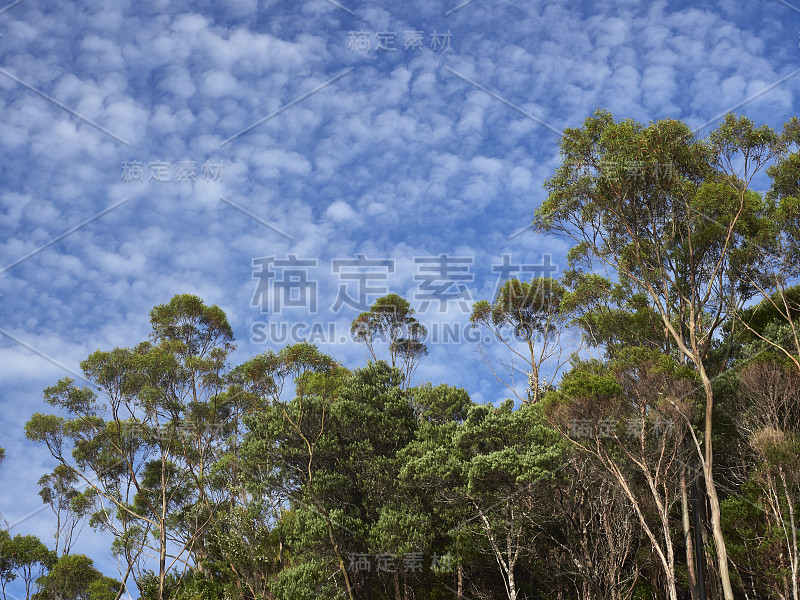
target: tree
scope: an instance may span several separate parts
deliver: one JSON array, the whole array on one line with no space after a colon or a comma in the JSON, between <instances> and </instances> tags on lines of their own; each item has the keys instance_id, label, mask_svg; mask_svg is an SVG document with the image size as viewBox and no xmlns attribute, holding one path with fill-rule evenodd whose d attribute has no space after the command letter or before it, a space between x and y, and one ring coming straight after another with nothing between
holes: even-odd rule
<instances>
[{"instance_id":1,"label":"tree","mask_svg":"<svg viewBox=\"0 0 800 600\"><path fill-rule=\"evenodd\" d=\"M320 590L326 579L335 581L341 594L349 598L393 595L400 600L407 595L410 576L399 570L364 571L351 567L354 555L399 555L417 551L426 540L427 525L412 496L402 485L399 477L402 461L399 455L414 436L417 420L399 371L381 360L338 378L339 367L332 363L329 370L301 375L294 400L281 401L272 374L286 372L281 365L299 350L292 346L275 355L266 355L242 367L251 379L252 390L273 390L273 403L258 414L246 419L250 430L242 449L252 491L285 508L278 526L286 547L294 549L286 558L288 568L274 585L289 586L294 577L307 579L314 573L328 573L314 585ZM311 348L300 349L305 365L324 365L326 356L313 353ZM335 386L319 381L333 376Z\"/></svg>"},{"instance_id":2,"label":"tree","mask_svg":"<svg viewBox=\"0 0 800 600\"><path fill-rule=\"evenodd\" d=\"M562 301L562 309L572 316L571 324L582 330L585 344L589 347L602 349L607 358L613 359L619 351L632 347L641 347L659 351L674 356L674 345L670 344L660 315L652 306L645 294L633 292L629 285L614 282L597 274L569 270L564 273L563 280L568 289Z\"/></svg>"},{"instance_id":3,"label":"tree","mask_svg":"<svg viewBox=\"0 0 800 600\"><path fill-rule=\"evenodd\" d=\"M463 491L481 524L487 541L500 570L508 599L515 600L520 595L514 572L517 562L530 552L530 538L525 529L534 512L534 500L536 496L536 484L550 477L556 471L562 452L552 431L543 424L538 407L529 404L513 411L513 401L507 400L499 407L480 405L472 408L454 441L462 462L464 481Z\"/></svg>"},{"instance_id":4,"label":"tree","mask_svg":"<svg viewBox=\"0 0 800 600\"><path fill-rule=\"evenodd\" d=\"M121 587L120 582L105 576L94 567L92 560L84 555L64 555L56 561L49 573L38 578L37 583L39 587L38 591L32 596L32 600L118 600L117 590Z\"/></svg>"},{"instance_id":5,"label":"tree","mask_svg":"<svg viewBox=\"0 0 800 600\"><path fill-rule=\"evenodd\" d=\"M767 127L755 128L749 120L728 115L722 125L710 134L708 141L697 140L688 126L670 118L645 127L631 120L615 123L611 114L601 110L586 120L582 129L566 129L561 144L563 163L545 185L550 195L534 216L534 226L541 231L570 237L578 243L569 253L570 264L578 270L605 266L623 283L646 295L683 358L694 367L705 395L705 417L702 447L697 446L710 508L715 547L726 600L733 600L714 469L712 442L714 394L707 361L710 348L721 327L755 292L751 283L764 261L754 247L773 247L775 232L768 202L748 187L755 173L780 154L784 145L780 137ZM671 177L665 176L664 167L670 168Z\"/></svg>"},{"instance_id":6,"label":"tree","mask_svg":"<svg viewBox=\"0 0 800 600\"><path fill-rule=\"evenodd\" d=\"M356 341L366 345L374 362L378 360L375 345L375 340L380 339L387 343L390 357L389 364L400 369L403 374L406 388L410 387L411 378L421 359L429 351L423 341L427 335L427 330L414 316L415 312L408 301L396 294L390 294L376 300L369 310L360 314L351 324L351 334Z\"/></svg>"},{"instance_id":7,"label":"tree","mask_svg":"<svg viewBox=\"0 0 800 600\"><path fill-rule=\"evenodd\" d=\"M481 325L489 329L498 341L502 343L529 368L526 400L537 403L541 394L541 371L543 363L554 356L557 362L548 383L552 382L563 365L560 338L569 316L562 308L562 302L567 291L559 281L549 278L534 278L530 283L511 278L501 287L493 304L483 299L474 304L470 319L474 325ZM513 382L515 369L512 362L507 369L511 376L511 383L505 383L511 392L517 395ZM525 354L517 350L513 338L524 343L526 347Z\"/></svg>"},{"instance_id":8,"label":"tree","mask_svg":"<svg viewBox=\"0 0 800 600\"><path fill-rule=\"evenodd\" d=\"M26 600L30 599L33 586L37 579L53 566L56 560L56 554L45 546L37 537L30 535L16 535L13 539L6 533L0 539L0 550L3 555L3 561L8 561L4 567L12 569L16 575L24 582Z\"/></svg>"},{"instance_id":9,"label":"tree","mask_svg":"<svg viewBox=\"0 0 800 600\"><path fill-rule=\"evenodd\" d=\"M764 287L765 296L757 305L745 308L736 315L736 323L742 325L743 329L737 333L741 353L753 356L766 352L777 362L787 362L800 372L800 341L797 330L797 319L800 314L800 286L787 287L782 284L774 286L778 288L771 292Z\"/></svg>"},{"instance_id":10,"label":"tree","mask_svg":"<svg viewBox=\"0 0 800 600\"><path fill-rule=\"evenodd\" d=\"M325 448L325 430L328 425L330 397L305 392L318 389L307 379L310 374L325 374L338 369L338 365L329 357L321 353L312 344L302 343L285 348L278 353L268 352L251 359L235 369L237 380L245 392L268 402L262 411L247 418L248 434L242 446L248 484L253 492L266 496L278 507L290 502L293 506L310 506L314 512L311 518L320 517L348 596L353 600L352 584L337 538L336 516L319 487L316 471L321 458L318 446ZM297 386L298 395L293 401L285 402L282 397L287 379L306 384Z\"/></svg>"},{"instance_id":11,"label":"tree","mask_svg":"<svg viewBox=\"0 0 800 600\"><path fill-rule=\"evenodd\" d=\"M561 452L555 433L543 422L536 405L526 404L514 411L512 399L499 406L471 404L462 422L449 420L429 433L436 438L420 441L407 451L408 463L404 468L405 478L412 477L433 496L434 502L446 504L447 508L439 514L449 521L451 547L455 550L456 562L461 563L472 552L486 555L499 571L505 596L511 600L520 597L521 591L517 577L520 563L531 555L533 539L530 522L536 511L537 486L556 471Z\"/></svg>"},{"instance_id":12,"label":"tree","mask_svg":"<svg viewBox=\"0 0 800 600\"><path fill-rule=\"evenodd\" d=\"M452 576L456 600L464 600L466 587L465 567L474 558L479 550L469 541L475 530L464 524L474 515L458 491L463 485L453 446L453 437L466 418L474 404L465 390L443 385L435 386L426 384L411 389L411 403L418 422L415 438L400 453L401 468L399 477L407 496L417 499L419 504L414 505L415 511L425 514L428 536L418 550L450 557L452 565L442 565L435 573L437 579ZM431 584L430 593L435 594L437 587Z\"/></svg>"},{"instance_id":13,"label":"tree","mask_svg":"<svg viewBox=\"0 0 800 600\"><path fill-rule=\"evenodd\" d=\"M158 561L159 600L166 598L166 574L174 568L197 569L204 552L204 536L226 491L210 475L211 466L226 453L229 432L236 429L245 396L228 392L226 358L233 349L233 333L222 310L215 306L206 307L200 298L182 294L151 311L152 339L134 347L95 352L80 364L85 376L96 388L77 388L69 378L45 390L44 399L70 416L35 414L26 425L27 438L45 444L58 462L88 485L96 503L93 523L116 536L116 550L129 561L123 585L144 547L152 548Z\"/></svg>"},{"instance_id":14,"label":"tree","mask_svg":"<svg viewBox=\"0 0 800 600\"><path fill-rule=\"evenodd\" d=\"M624 494L651 546L666 580L670 600L677 600L676 564L671 521L674 507L680 497L680 474L683 464L681 452L692 405L684 400L693 390L692 373L678 367L669 358L646 349L633 348L608 366L598 362L578 363L565 377L558 392L553 394L547 406L552 421L567 438L581 451L595 458Z\"/></svg>"},{"instance_id":15,"label":"tree","mask_svg":"<svg viewBox=\"0 0 800 600\"><path fill-rule=\"evenodd\" d=\"M15 564L13 558L13 541L8 531L4 529L0 529L0 591L3 595L3 599L6 600L6 587L10 582L15 580L17 576L15 572Z\"/></svg>"},{"instance_id":16,"label":"tree","mask_svg":"<svg viewBox=\"0 0 800 600\"><path fill-rule=\"evenodd\" d=\"M769 347L772 351L759 356L739 373L739 397L737 425L751 452L748 461L752 470L751 477L760 492L759 502L763 507L771 530L777 532L781 548L780 561L783 570L789 574L786 587L791 587L791 597L796 600L800 597L800 543L798 539L800 496L800 412L797 402L800 397L800 374L783 354Z\"/></svg>"},{"instance_id":17,"label":"tree","mask_svg":"<svg viewBox=\"0 0 800 600\"><path fill-rule=\"evenodd\" d=\"M208 549L202 573L197 573L191 584L198 594L205 597L250 600L260 600L270 597L270 590L277 576L290 565L289 558L290 552L287 548L277 523L282 515L281 508L272 503L271 498L253 494L240 495L237 501L219 515L208 535Z\"/></svg>"},{"instance_id":18,"label":"tree","mask_svg":"<svg viewBox=\"0 0 800 600\"><path fill-rule=\"evenodd\" d=\"M756 309L746 310L737 320L751 334L782 354L800 371L800 336L796 322L800 307L800 289L796 286L800 276L800 182L797 176L797 171L800 164L800 121L795 117L784 125L783 133L778 140L778 159L766 170L772 181L767 197L771 205L775 234L769 243L754 244L752 250L763 262L762 268L749 274L748 282L760 292L763 301ZM765 320L780 322L771 331L780 335L770 336L757 325Z\"/></svg>"},{"instance_id":19,"label":"tree","mask_svg":"<svg viewBox=\"0 0 800 600\"><path fill-rule=\"evenodd\" d=\"M541 531L548 543L562 551L563 562L557 561L553 570L560 574L575 574L574 585L582 589L583 597L613 600L630 598L639 579L642 568L636 558L643 541L635 514L630 509L630 503L621 488L591 457L573 450L566 453L567 464L562 476L552 482L546 489L552 499L550 518L535 524L537 531Z\"/></svg>"},{"instance_id":20,"label":"tree","mask_svg":"<svg viewBox=\"0 0 800 600\"><path fill-rule=\"evenodd\" d=\"M91 505L91 495L82 495L74 486L78 481L78 476L66 466L60 464L54 469L53 473L42 476L37 484L41 487L39 494L45 504L49 505L56 517L55 544L55 551L58 556L61 547L60 555L69 554L71 548L80 532L79 527L90 511Z\"/></svg>"}]
</instances>

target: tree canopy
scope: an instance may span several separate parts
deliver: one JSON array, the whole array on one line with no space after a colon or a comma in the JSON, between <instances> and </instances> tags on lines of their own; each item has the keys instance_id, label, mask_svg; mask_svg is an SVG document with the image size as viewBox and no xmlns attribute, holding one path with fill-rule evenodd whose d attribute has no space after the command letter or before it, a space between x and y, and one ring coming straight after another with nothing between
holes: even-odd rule
<instances>
[{"instance_id":1,"label":"tree canopy","mask_svg":"<svg viewBox=\"0 0 800 600\"><path fill-rule=\"evenodd\" d=\"M471 321L501 342L488 365L516 398L478 404L467 390L440 382L415 381L415 370L427 355L426 328L409 301L394 293L380 298L350 324L354 340L368 348L367 361L350 365L306 342L268 350L232 365L236 342L225 312L193 295L181 294L150 311L151 335L126 347L94 351L80 364L86 387L66 377L43 390L52 412L32 414L24 429L29 440L47 448L53 461L39 481L41 500L52 509L54 549L36 537L0 529L0 590L5 598L115 600L128 596L151 600L453 599L624 600L800 599L800 342L795 321L800 311L800 196L797 119L778 132L731 114L705 139L674 118L644 125L600 110L561 139L561 163L545 184L548 196L532 217L539 234L563 236L574 242L561 278L509 279L495 295L472 304ZM102 573L88 556L72 553L84 523L107 534L120 579ZM766 193L753 189L758 176L772 181ZM495 365L507 366L509 378L500 377Z\"/></svg>"}]
</instances>

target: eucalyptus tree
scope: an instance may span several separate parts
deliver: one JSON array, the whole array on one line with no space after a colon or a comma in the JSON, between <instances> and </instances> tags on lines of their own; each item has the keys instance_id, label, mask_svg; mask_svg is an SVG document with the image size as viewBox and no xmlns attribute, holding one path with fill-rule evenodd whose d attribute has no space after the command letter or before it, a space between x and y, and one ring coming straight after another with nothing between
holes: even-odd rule
<instances>
[{"instance_id":1,"label":"eucalyptus tree","mask_svg":"<svg viewBox=\"0 0 800 600\"><path fill-rule=\"evenodd\" d=\"M75 486L78 482L78 477L72 470L60 463L52 472L41 477L38 483L40 488L39 494L43 502L50 507L56 519L55 538L55 551L57 555L69 554L72 547L81 531L83 523L88 516L92 502L91 494L83 494L77 490Z\"/></svg>"},{"instance_id":2,"label":"eucalyptus tree","mask_svg":"<svg viewBox=\"0 0 800 600\"><path fill-rule=\"evenodd\" d=\"M605 470L627 500L643 533L650 544L664 578L669 599L676 600L678 596L676 541L673 536L674 507L681 500L680 474L683 467L682 446L690 431L692 404L690 398L694 386L693 373L685 367L678 366L666 356L643 348L631 348L609 364L599 362L577 362L572 370L566 374L558 392L551 395L546 406L550 419L575 447L595 460Z\"/></svg>"},{"instance_id":3,"label":"eucalyptus tree","mask_svg":"<svg viewBox=\"0 0 800 600\"><path fill-rule=\"evenodd\" d=\"M800 375L793 360L787 356L781 344L766 343L770 324L761 323L760 329L767 335L755 335L753 343L746 346L743 358L750 359L737 375L738 397L736 425L743 441L743 461L749 469L749 482L756 491L757 503L763 510L768 532L774 536L775 544L780 550L777 560L779 568L778 572L783 574L783 587L794 600L800 599L800 544L798 530L800 526L800 410ZM771 311L773 322L785 322L781 311ZM773 308L770 304L766 304L765 309Z\"/></svg>"},{"instance_id":4,"label":"eucalyptus tree","mask_svg":"<svg viewBox=\"0 0 800 600\"><path fill-rule=\"evenodd\" d=\"M764 261L763 267L750 273L749 281L760 293L762 300L757 310L748 310L736 320L752 335L756 337L791 361L800 371L800 334L798 330L797 317L800 310L798 287L800 280L800 181L796 175L800 164L800 120L795 117L785 124L780 140L781 145L778 159L766 170L772 181L766 196L770 204L775 230L775 243L754 245L751 251ZM773 320L772 336L758 327L758 321Z\"/></svg>"},{"instance_id":5,"label":"eucalyptus tree","mask_svg":"<svg viewBox=\"0 0 800 600\"><path fill-rule=\"evenodd\" d=\"M562 310L568 312L572 319L570 324L582 330L585 346L601 349L606 357L612 358L621 350L632 347L641 347L659 351L669 355L675 355L674 347L664 326L660 315L652 306L646 295L632 290L630 285L623 282L615 282L598 274L568 270L564 273L563 280L568 289L562 301Z\"/></svg>"},{"instance_id":6,"label":"eucalyptus tree","mask_svg":"<svg viewBox=\"0 0 800 600\"><path fill-rule=\"evenodd\" d=\"M408 301L396 294L390 294L376 300L369 310L360 314L351 324L351 334L356 342L365 344L374 362L378 360L378 353L375 345L375 341L381 341L388 346L390 366L399 368L403 375L406 388L410 387L411 378L420 361L428 352L424 340L427 335L427 330L415 316L415 312Z\"/></svg>"},{"instance_id":7,"label":"eucalyptus tree","mask_svg":"<svg viewBox=\"0 0 800 600\"><path fill-rule=\"evenodd\" d=\"M551 383L567 360L562 360L561 336L570 318L568 312L563 309L562 302L567 291L559 281L548 277L543 277L527 282L511 279L502 286L493 302L482 300L474 304L470 319L473 325L484 326L518 359L524 364L529 375L528 380L526 399L536 403L540 397L542 385L542 365L550 359L555 357L556 363L548 383ZM511 382L503 382L513 394L518 395L514 385L514 367L512 362L508 367L511 377ZM524 350L519 350L518 343L524 344Z\"/></svg>"},{"instance_id":8,"label":"eucalyptus tree","mask_svg":"<svg viewBox=\"0 0 800 600\"><path fill-rule=\"evenodd\" d=\"M426 539L427 523L399 478L402 461L398 453L413 439L417 421L399 370L379 361L350 373L308 344L302 344L257 357L238 368L245 390L271 400L263 410L246 418L249 431L242 446L243 466L247 484L254 495L268 500L281 509L277 526L283 544L294 551L285 556L284 569L274 579L274 591L304 581L315 593L324 594L326 581L336 582L337 593L352 599L377 594L393 594L397 599L405 597L416 578L403 570L403 556L417 552ZM353 569L356 555L373 562L382 555L383 569ZM282 398L285 382L295 380L295 397Z\"/></svg>"},{"instance_id":9,"label":"eucalyptus tree","mask_svg":"<svg viewBox=\"0 0 800 600\"><path fill-rule=\"evenodd\" d=\"M253 494L262 496L275 506L284 526L293 519L293 510L311 509L306 517L308 535L300 541L301 546L313 546L310 540L321 527L350 600L354 600L351 579L341 547L337 509L329 503L324 491L324 463L328 461L326 429L330 426L330 393L335 392L337 386L329 387L314 380L314 374L323 376L334 373L341 368L332 358L320 352L312 344L300 343L283 349L277 353L270 351L257 356L237 367L235 377L238 385L248 394L266 402L261 412L246 417L248 432L241 449L245 479L243 483ZM286 565L289 571L308 582L311 575L322 572L313 557L300 565ZM288 400L283 397L287 383L296 385L297 397ZM311 586L312 590L319 587L316 583ZM314 393L321 389L328 393Z\"/></svg>"},{"instance_id":10,"label":"eucalyptus tree","mask_svg":"<svg viewBox=\"0 0 800 600\"><path fill-rule=\"evenodd\" d=\"M628 500L620 487L591 456L574 448L566 448L563 471L542 489L543 512L531 526L541 535L547 551L541 552L548 581L557 591L561 598L571 590L581 590L581 597L601 600L624 600L632 596L645 570L638 557L646 544Z\"/></svg>"},{"instance_id":11,"label":"eucalyptus tree","mask_svg":"<svg viewBox=\"0 0 800 600\"><path fill-rule=\"evenodd\" d=\"M71 379L64 379L44 391L44 400L67 416L35 414L26 425L26 435L31 440L45 444L61 467L85 483L96 504L92 523L113 533L117 550L129 559L126 580L138 558L149 555L158 563L158 600L167 598L166 577L171 570L201 569L205 533L228 492L211 478L212 467L225 454L228 434L244 409L245 396L229 393L227 379L227 358L234 347L232 330L223 311L218 306L206 306L199 297L182 294L150 311L151 339L131 348L94 352L80 366L92 387L78 388Z\"/></svg>"},{"instance_id":12,"label":"eucalyptus tree","mask_svg":"<svg viewBox=\"0 0 800 600\"><path fill-rule=\"evenodd\" d=\"M119 600L117 591L120 587L120 582L105 576L94 567L93 560L84 555L63 555L52 565L52 569L46 574L38 578L37 582L39 590L32 596L32 600L62 600L68 598L72 600Z\"/></svg>"},{"instance_id":13,"label":"eucalyptus tree","mask_svg":"<svg viewBox=\"0 0 800 600\"><path fill-rule=\"evenodd\" d=\"M786 150L785 140L766 126L757 129L749 120L728 115L721 126L701 141L685 123L670 118L645 126L630 120L615 122L610 112L600 110L586 120L582 128L567 128L561 141L562 164L544 185L550 194L534 216L534 227L542 232L566 236L577 242L568 255L572 268L585 272L604 267L614 277L646 296L680 355L695 369L705 396L705 413L702 445L696 445L707 492L716 552L725 600L734 600L725 543L721 527L719 498L714 478L713 432L714 394L707 356L723 325L757 293L751 282L764 266L764 255L753 248L771 248L777 241L771 204L749 187L755 174Z\"/></svg>"},{"instance_id":14,"label":"eucalyptus tree","mask_svg":"<svg viewBox=\"0 0 800 600\"><path fill-rule=\"evenodd\" d=\"M17 535L12 538L6 531L0 531L0 575L3 579L3 592L5 598L5 583L18 577L23 581L25 592L25 599L29 600L38 579L51 569L56 561L56 554L41 542L35 535Z\"/></svg>"},{"instance_id":15,"label":"eucalyptus tree","mask_svg":"<svg viewBox=\"0 0 800 600\"><path fill-rule=\"evenodd\" d=\"M6 588L9 583L15 580L17 576L14 567L14 562L12 557L13 553L13 542L10 533L4 529L0 529L0 593L2 593L3 599L6 600Z\"/></svg>"}]
</instances>

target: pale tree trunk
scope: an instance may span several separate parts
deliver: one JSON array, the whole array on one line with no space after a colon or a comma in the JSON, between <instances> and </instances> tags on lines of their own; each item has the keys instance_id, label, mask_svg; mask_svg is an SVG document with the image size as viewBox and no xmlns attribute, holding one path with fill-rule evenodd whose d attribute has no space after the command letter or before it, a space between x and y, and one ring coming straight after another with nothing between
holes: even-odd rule
<instances>
[{"instance_id":1,"label":"pale tree trunk","mask_svg":"<svg viewBox=\"0 0 800 600\"><path fill-rule=\"evenodd\" d=\"M774 477L770 475L767 483L773 497L772 508L777 526L783 529L788 557L789 569L791 573L791 596L793 600L798 600L798 553L797 528L794 511L794 500L791 496L783 468L779 466L778 471L784 498L787 503L789 521L788 528L781 506L778 487ZM785 581L786 596L789 597L789 584Z\"/></svg>"},{"instance_id":2,"label":"pale tree trunk","mask_svg":"<svg viewBox=\"0 0 800 600\"><path fill-rule=\"evenodd\" d=\"M62 526L61 523L61 515L60 510L56 512L57 522L55 536L55 548L56 556L58 557L59 546L60 540L60 535ZM67 554L66 548L62 555Z\"/></svg>"},{"instance_id":3,"label":"pale tree trunk","mask_svg":"<svg viewBox=\"0 0 800 600\"><path fill-rule=\"evenodd\" d=\"M699 362L699 372L706 396L705 429L704 441L705 445L705 454L704 475L708 497L715 547L718 558L719 574L725 600L734 600L728 565L727 548L721 526L721 509L713 477L712 431L713 427L712 411L713 407L713 393L711 383L701 362Z\"/></svg>"},{"instance_id":4,"label":"pale tree trunk","mask_svg":"<svg viewBox=\"0 0 800 600\"><path fill-rule=\"evenodd\" d=\"M509 523L506 538L506 557L497 542L494 531L489 520L475 500L471 500L480 517L502 575L505 588L509 600L516 600L518 595L515 583L514 571L520 550L519 546L522 528L521 523L514 527L513 508L509 497L506 501L506 508L509 518Z\"/></svg>"},{"instance_id":5,"label":"pale tree trunk","mask_svg":"<svg viewBox=\"0 0 800 600\"><path fill-rule=\"evenodd\" d=\"M341 574L342 573L347 591L349 600L355 600L351 584L346 566L339 550L338 544L335 540L332 523L326 510L320 509L325 519L330 542L337 560Z\"/></svg>"},{"instance_id":6,"label":"pale tree trunk","mask_svg":"<svg viewBox=\"0 0 800 600\"><path fill-rule=\"evenodd\" d=\"M782 468L780 468L780 473L788 508L790 519L790 523L792 538L790 553L791 559L792 584L793 600L799 600L798 591L798 551L797 528L794 511L794 500L789 493L786 478Z\"/></svg>"},{"instance_id":7,"label":"pale tree trunk","mask_svg":"<svg viewBox=\"0 0 800 600\"><path fill-rule=\"evenodd\" d=\"M693 481L691 485L692 491L692 518L694 530L694 549L696 561L695 565L696 575L696 581L698 596L700 600L706 600L706 581L705 583L706 571L705 567L706 561L705 550L707 546L706 539L705 523L703 507L701 503L700 492L697 481Z\"/></svg>"},{"instance_id":8,"label":"pale tree trunk","mask_svg":"<svg viewBox=\"0 0 800 600\"><path fill-rule=\"evenodd\" d=\"M164 521L161 522L159 536L160 540L159 561L159 583L158 600L164 600L165 595L164 594L166 570L166 530Z\"/></svg>"},{"instance_id":9,"label":"pale tree trunk","mask_svg":"<svg viewBox=\"0 0 800 600\"><path fill-rule=\"evenodd\" d=\"M167 491L166 462L162 454L161 467L161 510L159 526L159 541L160 545L159 552L159 581L158 600L165 600L166 559L167 547L166 533L167 519L166 521L168 500Z\"/></svg>"},{"instance_id":10,"label":"pale tree trunk","mask_svg":"<svg viewBox=\"0 0 800 600\"><path fill-rule=\"evenodd\" d=\"M530 385L532 393L531 399L534 404L538 403L539 399L539 370L538 365L534 362L532 362L532 368L530 376Z\"/></svg>"},{"instance_id":11,"label":"pale tree trunk","mask_svg":"<svg viewBox=\"0 0 800 600\"><path fill-rule=\"evenodd\" d=\"M704 477L711 516L712 529L718 561L719 574L723 590L724 600L734 600L728 565L727 551L724 537L721 527L721 511L713 476L713 458L712 443L713 421L712 417L714 400L711 381L705 370L703 354L698 338L698 322L696 313L696 302L688 302L686 319L689 338L688 348L685 342L685 337L676 331L667 314L660 300L660 295L651 285L644 285L655 302L665 326L677 344L682 354L695 365L702 384L705 395L704 452L702 452ZM683 321L681 326L683 334Z\"/></svg>"},{"instance_id":12,"label":"pale tree trunk","mask_svg":"<svg viewBox=\"0 0 800 600\"><path fill-rule=\"evenodd\" d=\"M647 473L644 473L660 516L662 523L662 533L665 537L664 542L665 549L662 548L655 534L648 524L639 502L633 493L625 476L613 462L604 457L606 467L618 481L631 504L643 530L650 541L661 563L667 582L667 588L669 600L677 600L677 594L675 578L674 559L671 537L669 531L668 512L658 497L652 480Z\"/></svg>"},{"instance_id":13,"label":"pale tree trunk","mask_svg":"<svg viewBox=\"0 0 800 600\"><path fill-rule=\"evenodd\" d=\"M120 600L123 595L127 589L127 582L134 563L129 563L126 572L122 578L122 582L120 588L115 597L115 600Z\"/></svg>"},{"instance_id":14,"label":"pale tree trunk","mask_svg":"<svg viewBox=\"0 0 800 600\"><path fill-rule=\"evenodd\" d=\"M700 597L697 582L697 576L694 562L695 562L691 528L690 527L688 500L686 477L686 467L681 469L680 485L681 491L681 506L682 522L686 552L687 571L689 584L692 600L705 600Z\"/></svg>"}]
</instances>

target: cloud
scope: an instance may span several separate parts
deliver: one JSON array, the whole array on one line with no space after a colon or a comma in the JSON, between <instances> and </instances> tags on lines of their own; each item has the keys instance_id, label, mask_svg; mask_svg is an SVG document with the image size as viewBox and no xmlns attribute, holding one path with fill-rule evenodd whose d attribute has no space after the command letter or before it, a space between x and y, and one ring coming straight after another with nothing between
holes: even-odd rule
<instances>
[{"instance_id":1,"label":"cloud","mask_svg":"<svg viewBox=\"0 0 800 600\"><path fill-rule=\"evenodd\" d=\"M355 221L360 220L358 214L346 203L342 201L335 201L326 209L325 214L328 218L337 223L348 223L352 224Z\"/></svg>"}]
</instances>

